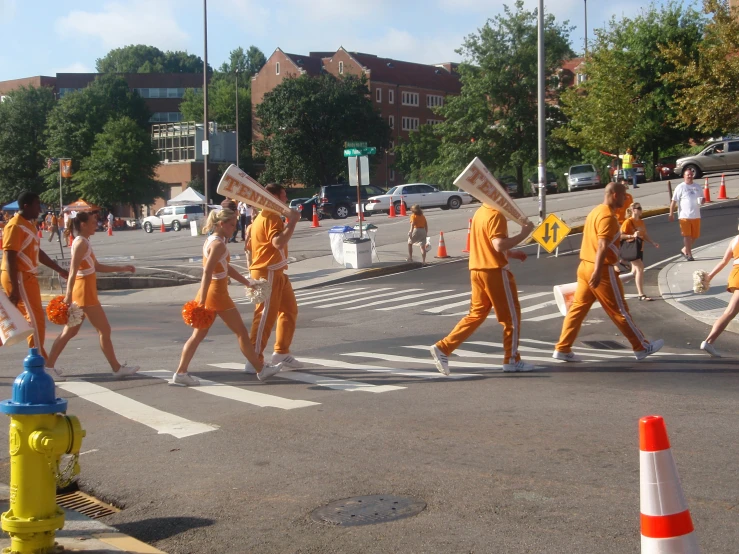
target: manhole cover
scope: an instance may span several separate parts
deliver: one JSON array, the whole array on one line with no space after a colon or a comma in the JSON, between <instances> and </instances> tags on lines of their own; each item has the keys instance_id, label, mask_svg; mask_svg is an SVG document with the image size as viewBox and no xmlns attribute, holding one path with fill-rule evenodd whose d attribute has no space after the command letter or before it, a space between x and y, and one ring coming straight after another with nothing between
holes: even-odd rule
<instances>
[{"instance_id":1,"label":"manhole cover","mask_svg":"<svg viewBox=\"0 0 739 554\"><path fill-rule=\"evenodd\" d=\"M721 299L713 297L707 297L705 298L700 298L682 301L680 302L684 305L695 311L707 311L717 309L724 309L728 306L727 302Z\"/></svg>"},{"instance_id":2,"label":"manhole cover","mask_svg":"<svg viewBox=\"0 0 739 554\"><path fill-rule=\"evenodd\" d=\"M617 342L609 340L605 340L601 341L581 341L586 345L592 348L604 350L617 350L626 349L623 345Z\"/></svg>"},{"instance_id":3,"label":"manhole cover","mask_svg":"<svg viewBox=\"0 0 739 554\"><path fill-rule=\"evenodd\" d=\"M333 502L317 509L312 512L311 516L314 521L343 526L353 526L375 524L401 519L417 515L425 509L426 505L424 501L410 497L405 497L389 495L372 495L349 498Z\"/></svg>"},{"instance_id":4,"label":"manhole cover","mask_svg":"<svg viewBox=\"0 0 739 554\"><path fill-rule=\"evenodd\" d=\"M119 509L109 504L103 502L80 491L57 494L56 498L57 504L65 508L79 512L93 519L98 519L119 512Z\"/></svg>"}]
</instances>

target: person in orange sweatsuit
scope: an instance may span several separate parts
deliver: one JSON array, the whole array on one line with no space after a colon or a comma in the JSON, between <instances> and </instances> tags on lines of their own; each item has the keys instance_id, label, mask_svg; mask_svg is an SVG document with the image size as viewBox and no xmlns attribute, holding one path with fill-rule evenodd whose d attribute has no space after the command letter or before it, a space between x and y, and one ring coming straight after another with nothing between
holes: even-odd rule
<instances>
[{"instance_id":1,"label":"person in orange sweatsuit","mask_svg":"<svg viewBox=\"0 0 739 554\"><path fill-rule=\"evenodd\" d=\"M279 364L288 369L300 369L304 365L290 354L290 348L295 331L298 311L296 298L289 279L285 272L288 262L288 243L300 218L300 212L292 209L286 224L278 213L264 209L252 221L250 232L251 236L252 261L249 268L251 279L265 279L271 284L271 296L264 302L256 305L253 317L250 338L261 364L265 358L263 354L272 330L276 323L276 339L271 360L273 364ZM286 203L287 195L283 187L277 184L270 184L265 187L269 193ZM251 373L256 371L248 360L243 371Z\"/></svg>"},{"instance_id":2,"label":"person in orange sweatsuit","mask_svg":"<svg viewBox=\"0 0 739 554\"><path fill-rule=\"evenodd\" d=\"M554 359L572 362L581 360L571 351L580 328L594 302L598 300L607 314L632 345L636 359L641 360L659 351L665 343L660 339L653 342L648 341L634 323L624 298L623 286L613 267L619 260L620 230L614 211L623 205L626 189L622 183L609 183L605 190L604 202L593 209L588 215L584 226L579 265L577 272L577 287L572 304L564 320L561 335L553 353Z\"/></svg>"},{"instance_id":3,"label":"person in orange sweatsuit","mask_svg":"<svg viewBox=\"0 0 739 554\"><path fill-rule=\"evenodd\" d=\"M460 321L448 336L430 347L430 351L438 371L449 376L448 356L466 340L486 319L492 308L504 329L504 359L503 370L507 372L532 371L535 367L522 361L518 349L521 313L515 280L509 268L509 258L525 261L526 255L522 250L510 250L527 237L533 229L533 223L527 222L522 228L520 233L509 238L506 219L500 212L487 205L483 205L476 211L471 223L469 268L471 276L472 294L469 314Z\"/></svg>"}]
</instances>

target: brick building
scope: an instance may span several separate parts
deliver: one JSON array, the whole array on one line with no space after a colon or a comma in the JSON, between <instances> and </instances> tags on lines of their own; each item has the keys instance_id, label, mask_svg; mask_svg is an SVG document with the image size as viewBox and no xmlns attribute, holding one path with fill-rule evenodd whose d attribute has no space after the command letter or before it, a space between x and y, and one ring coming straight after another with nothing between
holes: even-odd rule
<instances>
[{"instance_id":1,"label":"brick building","mask_svg":"<svg viewBox=\"0 0 739 554\"><path fill-rule=\"evenodd\" d=\"M322 74L367 76L371 99L377 110L392 129L391 146L426 124L434 124L441 121L441 117L433 113L433 108L443 105L446 96L459 94L462 87L454 63L431 65L400 61L365 53L349 52L342 47L334 52L312 52L307 55L286 54L279 47L270 57L264 67L252 79L252 126L253 140L262 139L256 114L256 107L262 102L264 95L272 90L285 79L303 75L316 76ZM373 184L384 187L402 183L402 177L393 170L394 155L391 148L388 152L378 152L379 164L373 178Z\"/></svg>"}]
</instances>

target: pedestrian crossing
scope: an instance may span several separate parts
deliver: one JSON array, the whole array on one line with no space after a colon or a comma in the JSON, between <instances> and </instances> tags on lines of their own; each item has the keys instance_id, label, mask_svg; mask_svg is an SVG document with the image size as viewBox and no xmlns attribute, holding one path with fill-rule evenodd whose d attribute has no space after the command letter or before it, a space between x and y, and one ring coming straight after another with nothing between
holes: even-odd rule
<instances>
[{"instance_id":1,"label":"pedestrian crossing","mask_svg":"<svg viewBox=\"0 0 739 554\"><path fill-rule=\"evenodd\" d=\"M282 371L265 383L260 383L255 376L243 374L244 360L214 362L198 369L192 367L192 373L201 381L198 387L174 387L164 390L138 386L110 389L96 376L91 383L84 376L57 383L57 387L81 399L164 435L182 439L219 430L219 425L186 418L187 406L196 404L203 395L249 408L263 408L290 411L314 408L331 402L335 397L334 392L345 392L396 395L398 401L417 384L422 382L449 383L481 380L502 372L503 343L494 341L470 340L449 357L451 375L447 377L437 372L429 352L429 344L411 344L394 346L377 351L338 352L334 358L299 356L306 367L300 371ZM522 338L519 349L524 360L539 366L540 371L550 372L563 365L589 370L592 366L609 362L621 362L618 367L631 366L636 362L630 349L607 350L578 346L574 350L583 360L582 364L568 364L551 358L554 343L535 339ZM126 382L140 384L140 380L170 381L172 370L153 369L141 371ZM164 403L170 410L173 403L165 398L170 391L177 401L175 414L161 408ZM663 351L649 360L656 362L677 354ZM142 401L141 390L152 392L149 403ZM679 356L701 356L700 353L683 353Z\"/></svg>"}]
</instances>

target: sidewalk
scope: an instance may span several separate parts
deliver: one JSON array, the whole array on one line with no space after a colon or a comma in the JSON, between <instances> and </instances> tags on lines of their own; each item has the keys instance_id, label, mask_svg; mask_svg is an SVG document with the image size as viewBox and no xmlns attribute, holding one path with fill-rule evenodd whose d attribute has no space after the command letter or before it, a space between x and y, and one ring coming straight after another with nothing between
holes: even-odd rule
<instances>
[{"instance_id":1,"label":"sidewalk","mask_svg":"<svg viewBox=\"0 0 739 554\"><path fill-rule=\"evenodd\" d=\"M122 533L111 527L72 510L65 509L65 524L63 529L56 532L56 543L63 548L65 552L84 552L90 554L104 554L124 552L132 554L165 554L164 552ZM4 512L9 509L9 486L0 483L0 509ZM4 534L0 539L0 548L9 548L11 542L8 535Z\"/></svg>"},{"instance_id":2,"label":"sidewalk","mask_svg":"<svg viewBox=\"0 0 739 554\"><path fill-rule=\"evenodd\" d=\"M659 289L663 299L677 309L691 317L711 326L724 311L727 306L732 295L726 289L728 277L732 269L731 262L713 279L711 289L703 294L697 294L693 292L693 273L698 270L704 270L708 272L720 261L733 237L715 243L695 248L693 251L696 261L689 262L682 258L665 266L660 272L658 279ZM739 334L739 321L735 319L729 323L726 330Z\"/></svg>"}]
</instances>

